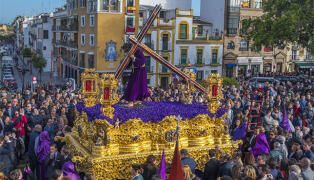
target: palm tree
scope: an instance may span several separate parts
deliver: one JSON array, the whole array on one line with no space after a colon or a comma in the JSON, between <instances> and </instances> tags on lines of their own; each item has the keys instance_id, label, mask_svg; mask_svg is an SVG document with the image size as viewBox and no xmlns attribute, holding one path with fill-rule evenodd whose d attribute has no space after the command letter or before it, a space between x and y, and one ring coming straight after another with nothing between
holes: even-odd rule
<instances>
[{"instance_id":1,"label":"palm tree","mask_svg":"<svg viewBox=\"0 0 314 180\"><path fill-rule=\"evenodd\" d=\"M32 63L35 68L39 70L40 76L40 84L41 86L42 78L42 73L43 69L46 65L47 63L45 59L40 55L36 56L38 55L34 55L32 58Z\"/></svg>"}]
</instances>

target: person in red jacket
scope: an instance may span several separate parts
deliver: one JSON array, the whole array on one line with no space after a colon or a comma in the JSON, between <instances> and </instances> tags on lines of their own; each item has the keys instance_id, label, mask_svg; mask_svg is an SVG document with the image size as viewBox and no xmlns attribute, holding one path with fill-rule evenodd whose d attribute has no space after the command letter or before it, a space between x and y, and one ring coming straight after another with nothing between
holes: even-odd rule
<instances>
[{"instance_id":1,"label":"person in red jacket","mask_svg":"<svg viewBox=\"0 0 314 180\"><path fill-rule=\"evenodd\" d=\"M19 115L17 110L15 113L15 117L11 120L13 120L13 122L18 118L20 118L20 122L15 126L15 129L18 131L17 134L19 137L23 138L24 141L25 139L25 127L27 123L27 119L25 115L24 114L24 110L22 107L19 111Z\"/></svg>"}]
</instances>

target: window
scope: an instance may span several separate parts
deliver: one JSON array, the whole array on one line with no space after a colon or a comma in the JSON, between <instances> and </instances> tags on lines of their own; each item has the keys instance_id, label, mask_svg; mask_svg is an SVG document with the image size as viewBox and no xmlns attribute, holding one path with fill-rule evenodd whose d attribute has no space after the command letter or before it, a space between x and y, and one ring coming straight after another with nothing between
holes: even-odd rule
<instances>
[{"instance_id":1,"label":"window","mask_svg":"<svg viewBox=\"0 0 314 180\"><path fill-rule=\"evenodd\" d=\"M74 0L74 4L73 5L74 7L72 8L77 9L78 7L78 0Z\"/></svg>"},{"instance_id":2,"label":"window","mask_svg":"<svg viewBox=\"0 0 314 180\"><path fill-rule=\"evenodd\" d=\"M241 7L244 8L249 8L250 6L250 0L241 0Z\"/></svg>"},{"instance_id":3,"label":"window","mask_svg":"<svg viewBox=\"0 0 314 180\"><path fill-rule=\"evenodd\" d=\"M203 34L203 26L202 25L198 25L198 36L202 36Z\"/></svg>"},{"instance_id":4,"label":"window","mask_svg":"<svg viewBox=\"0 0 314 180\"><path fill-rule=\"evenodd\" d=\"M160 18L165 18L165 11L160 11Z\"/></svg>"},{"instance_id":5,"label":"window","mask_svg":"<svg viewBox=\"0 0 314 180\"><path fill-rule=\"evenodd\" d=\"M162 39L162 49L164 50L168 50L168 43L169 37L168 39L168 34L163 34Z\"/></svg>"},{"instance_id":6,"label":"window","mask_svg":"<svg viewBox=\"0 0 314 180\"><path fill-rule=\"evenodd\" d=\"M218 61L218 49L212 49L212 64L217 64L218 63L217 59Z\"/></svg>"},{"instance_id":7,"label":"window","mask_svg":"<svg viewBox=\"0 0 314 180\"><path fill-rule=\"evenodd\" d=\"M262 8L262 0L255 0L255 2L254 7L257 8Z\"/></svg>"},{"instance_id":8,"label":"window","mask_svg":"<svg viewBox=\"0 0 314 180\"><path fill-rule=\"evenodd\" d=\"M81 34L81 45L85 45L85 34Z\"/></svg>"},{"instance_id":9,"label":"window","mask_svg":"<svg viewBox=\"0 0 314 180\"><path fill-rule=\"evenodd\" d=\"M298 55L298 51L296 50L292 50L292 58L293 60L297 60L298 58L297 53Z\"/></svg>"},{"instance_id":10,"label":"window","mask_svg":"<svg viewBox=\"0 0 314 180\"><path fill-rule=\"evenodd\" d=\"M93 12L97 11L97 0L88 0L88 12Z\"/></svg>"},{"instance_id":11,"label":"window","mask_svg":"<svg viewBox=\"0 0 314 180\"><path fill-rule=\"evenodd\" d=\"M49 39L49 31L48 30L44 30L43 33L43 39Z\"/></svg>"},{"instance_id":12,"label":"window","mask_svg":"<svg viewBox=\"0 0 314 180\"><path fill-rule=\"evenodd\" d=\"M233 41L229 41L228 44L227 49L234 49L235 47L235 45Z\"/></svg>"},{"instance_id":13,"label":"window","mask_svg":"<svg viewBox=\"0 0 314 180\"><path fill-rule=\"evenodd\" d=\"M188 31L187 33L188 28L188 25L186 24L180 24L179 27L179 39L188 39L188 34L187 36Z\"/></svg>"},{"instance_id":14,"label":"window","mask_svg":"<svg viewBox=\"0 0 314 180\"><path fill-rule=\"evenodd\" d=\"M227 8L228 12L240 12L240 0L228 0L227 4Z\"/></svg>"},{"instance_id":15,"label":"window","mask_svg":"<svg viewBox=\"0 0 314 180\"><path fill-rule=\"evenodd\" d=\"M212 75L213 74L217 74L217 70L211 70Z\"/></svg>"},{"instance_id":16,"label":"window","mask_svg":"<svg viewBox=\"0 0 314 180\"><path fill-rule=\"evenodd\" d=\"M151 72L151 66L150 68L151 64L151 61L150 56L145 56L146 60L145 64L146 70L147 72Z\"/></svg>"},{"instance_id":17,"label":"window","mask_svg":"<svg viewBox=\"0 0 314 180\"><path fill-rule=\"evenodd\" d=\"M204 72L205 71L197 71L196 79L199 80L203 80Z\"/></svg>"},{"instance_id":18,"label":"window","mask_svg":"<svg viewBox=\"0 0 314 180\"><path fill-rule=\"evenodd\" d=\"M95 16L94 15L90 15L90 26L93 27L94 25L94 18Z\"/></svg>"},{"instance_id":19,"label":"window","mask_svg":"<svg viewBox=\"0 0 314 180\"><path fill-rule=\"evenodd\" d=\"M80 53L80 67L86 68L85 67L85 53Z\"/></svg>"},{"instance_id":20,"label":"window","mask_svg":"<svg viewBox=\"0 0 314 180\"><path fill-rule=\"evenodd\" d=\"M246 41L240 41L240 44L239 51L248 51L248 42Z\"/></svg>"},{"instance_id":21,"label":"window","mask_svg":"<svg viewBox=\"0 0 314 180\"><path fill-rule=\"evenodd\" d=\"M203 64L203 49L197 49L197 64Z\"/></svg>"},{"instance_id":22,"label":"window","mask_svg":"<svg viewBox=\"0 0 314 180\"><path fill-rule=\"evenodd\" d=\"M100 0L100 10L110 12L120 12L120 1L118 0Z\"/></svg>"},{"instance_id":23,"label":"window","mask_svg":"<svg viewBox=\"0 0 314 180\"><path fill-rule=\"evenodd\" d=\"M127 0L127 8L126 12L129 13L134 13L136 10L135 3L134 5L134 0Z\"/></svg>"},{"instance_id":24,"label":"window","mask_svg":"<svg viewBox=\"0 0 314 180\"><path fill-rule=\"evenodd\" d=\"M312 60L313 58L313 57L307 48L306 55L306 59L308 60Z\"/></svg>"},{"instance_id":25,"label":"window","mask_svg":"<svg viewBox=\"0 0 314 180\"><path fill-rule=\"evenodd\" d=\"M95 35L94 34L90 34L90 46L94 46L95 42L94 43L95 39Z\"/></svg>"},{"instance_id":26,"label":"window","mask_svg":"<svg viewBox=\"0 0 314 180\"><path fill-rule=\"evenodd\" d=\"M126 25L127 23L126 32L135 32L134 22L134 18L132 17L127 17L127 21Z\"/></svg>"},{"instance_id":27,"label":"window","mask_svg":"<svg viewBox=\"0 0 314 180\"><path fill-rule=\"evenodd\" d=\"M230 35L236 35L237 33L238 26L239 22L239 16L228 16L227 21L227 34Z\"/></svg>"},{"instance_id":28,"label":"window","mask_svg":"<svg viewBox=\"0 0 314 180\"><path fill-rule=\"evenodd\" d=\"M139 17L143 17L143 12L140 12L139 15Z\"/></svg>"},{"instance_id":29,"label":"window","mask_svg":"<svg viewBox=\"0 0 314 180\"><path fill-rule=\"evenodd\" d=\"M81 16L81 26L84 27L85 25L85 16Z\"/></svg>"},{"instance_id":30,"label":"window","mask_svg":"<svg viewBox=\"0 0 314 180\"><path fill-rule=\"evenodd\" d=\"M80 0L80 7L82 8L86 7L86 0Z\"/></svg>"},{"instance_id":31,"label":"window","mask_svg":"<svg viewBox=\"0 0 314 180\"><path fill-rule=\"evenodd\" d=\"M151 41L151 34L146 34L144 40L144 44L150 48L153 49L153 47Z\"/></svg>"},{"instance_id":32,"label":"window","mask_svg":"<svg viewBox=\"0 0 314 180\"><path fill-rule=\"evenodd\" d=\"M181 49L181 64L187 64L187 49Z\"/></svg>"},{"instance_id":33,"label":"window","mask_svg":"<svg viewBox=\"0 0 314 180\"><path fill-rule=\"evenodd\" d=\"M88 62L89 68L94 68L94 54L88 54Z\"/></svg>"}]
</instances>

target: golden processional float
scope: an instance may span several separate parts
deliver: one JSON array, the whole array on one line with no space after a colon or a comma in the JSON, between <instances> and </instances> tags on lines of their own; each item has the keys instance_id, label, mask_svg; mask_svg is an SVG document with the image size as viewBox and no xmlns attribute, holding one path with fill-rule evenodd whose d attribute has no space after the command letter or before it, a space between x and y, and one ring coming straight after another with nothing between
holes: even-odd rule
<instances>
[{"instance_id":1,"label":"golden processional float","mask_svg":"<svg viewBox=\"0 0 314 180\"><path fill-rule=\"evenodd\" d=\"M154 106L153 102L143 107L125 108L118 101L118 95L117 93L118 81L113 74L103 74L100 78L98 73L93 69L88 69L82 75L82 83L81 92L85 97L83 102L77 104L76 119L71 133L67 133L64 137L55 137L70 146L74 162L78 171L93 175L97 180L110 179L129 179L132 177L131 173L131 165L144 163L148 155L155 155L160 162L163 149L165 151L166 161L171 161L177 137L177 128L180 127L179 136L180 149L185 148L189 153L198 163L197 169L203 170L205 164L209 159L209 150L214 149L218 145L226 153L230 155L238 148L240 141L232 141L228 133L228 129L224 122L227 115L227 110L219 107L219 100L223 99L222 88L222 80L218 74L210 74L206 80L207 88L206 97L208 101L207 106L203 105L199 105L195 109L193 104L185 104L179 103ZM158 116L159 111L167 111L162 109L160 110L152 111L153 108L163 108L160 106L172 106L165 109L173 109L173 111L180 111L175 107L180 106L183 112L168 112L168 116L163 112L159 112L165 116ZM189 98L190 92L196 89L192 86L188 85L185 89L187 93L185 98ZM185 71L185 73L195 77L191 72ZM156 116L161 119L156 122ZM187 114L193 111L194 115ZM179 89L184 90L183 85ZM125 115L130 116L130 119L124 116ZM132 111L137 113L130 114ZM150 122L149 118L154 119Z\"/></svg>"}]
</instances>

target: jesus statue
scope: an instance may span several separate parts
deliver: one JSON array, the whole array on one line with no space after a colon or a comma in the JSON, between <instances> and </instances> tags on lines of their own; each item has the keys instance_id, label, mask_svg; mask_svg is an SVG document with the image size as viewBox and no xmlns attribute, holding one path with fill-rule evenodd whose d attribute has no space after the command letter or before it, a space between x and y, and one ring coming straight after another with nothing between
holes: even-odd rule
<instances>
[{"instance_id":1,"label":"jesus statue","mask_svg":"<svg viewBox=\"0 0 314 180\"><path fill-rule=\"evenodd\" d=\"M123 99L129 102L128 103L127 107L133 107L135 103L136 104L140 104L144 99L150 96L147 89L147 75L146 71L145 64L146 59L141 49L138 48L135 52L134 55L131 56L131 60L129 66L132 65L132 72L123 96L122 99ZM124 46L123 44L123 49L126 53L130 50L132 45L130 44L125 44Z\"/></svg>"}]
</instances>

